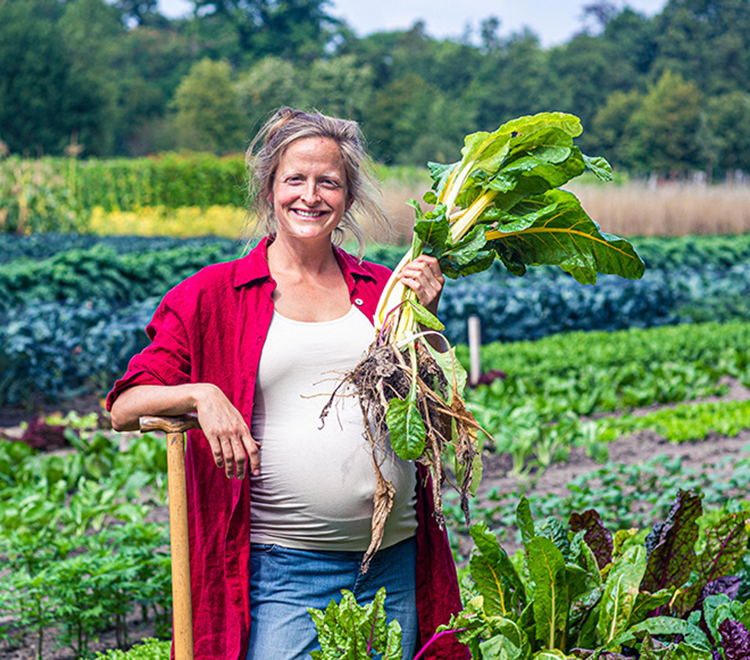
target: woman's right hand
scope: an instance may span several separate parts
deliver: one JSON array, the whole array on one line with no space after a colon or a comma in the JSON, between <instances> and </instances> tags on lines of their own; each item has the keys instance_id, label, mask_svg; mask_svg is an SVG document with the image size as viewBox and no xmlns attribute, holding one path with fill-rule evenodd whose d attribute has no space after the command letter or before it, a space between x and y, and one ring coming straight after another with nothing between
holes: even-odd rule
<instances>
[{"instance_id":1,"label":"woman's right hand","mask_svg":"<svg viewBox=\"0 0 750 660\"><path fill-rule=\"evenodd\" d=\"M180 415L196 411L201 428L208 441L216 466L224 469L228 478L243 479L247 471L248 459L251 473L257 477L260 473L259 443L253 439L246 421L218 386L206 382L173 386L140 385L124 390L114 402L111 412L113 428L118 431L138 430L141 415Z\"/></svg>"},{"instance_id":2,"label":"woman's right hand","mask_svg":"<svg viewBox=\"0 0 750 660\"><path fill-rule=\"evenodd\" d=\"M246 475L248 458L251 473L257 477L260 473L259 443L252 438L246 421L218 387L205 383L201 392L196 396L195 407L201 428L209 443L217 467L224 468L227 478L236 477L241 480Z\"/></svg>"}]
</instances>

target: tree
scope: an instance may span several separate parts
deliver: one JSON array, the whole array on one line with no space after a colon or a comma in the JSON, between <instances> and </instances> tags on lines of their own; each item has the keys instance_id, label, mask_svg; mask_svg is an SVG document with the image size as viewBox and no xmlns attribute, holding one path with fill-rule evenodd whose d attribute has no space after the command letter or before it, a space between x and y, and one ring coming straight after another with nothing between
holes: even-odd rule
<instances>
[{"instance_id":1,"label":"tree","mask_svg":"<svg viewBox=\"0 0 750 660\"><path fill-rule=\"evenodd\" d=\"M547 53L541 49L538 37L526 30L509 38L501 46L483 57L463 97L465 112L474 113L476 127L483 130L493 130L505 121L518 116L549 110L560 110L559 96L551 76Z\"/></svg>"},{"instance_id":2,"label":"tree","mask_svg":"<svg viewBox=\"0 0 750 660\"><path fill-rule=\"evenodd\" d=\"M175 95L175 104L177 111L176 123L179 133L179 145L189 149L219 153L236 152L241 150L248 135L240 108L238 95L231 78L231 70L227 62L217 62L206 59L193 65L189 73L180 83Z\"/></svg>"},{"instance_id":3,"label":"tree","mask_svg":"<svg viewBox=\"0 0 750 660\"><path fill-rule=\"evenodd\" d=\"M363 128L374 156L381 161L392 164L405 161L408 153L425 130L426 122L426 111L430 103L441 93L437 89L431 86L416 74L412 73L393 81L381 89L374 91L372 102L368 108L363 123Z\"/></svg>"},{"instance_id":4,"label":"tree","mask_svg":"<svg viewBox=\"0 0 750 660\"><path fill-rule=\"evenodd\" d=\"M73 0L65 5L65 10L56 27L62 37L70 66L69 75L72 82L86 91L85 106L81 106L81 112L88 111L88 121L81 125L78 139L85 147L86 153L99 156L113 155L115 129L118 119L117 99L120 76L112 74L118 70L115 64L118 42L126 34L117 9L101 0Z\"/></svg>"},{"instance_id":5,"label":"tree","mask_svg":"<svg viewBox=\"0 0 750 660\"><path fill-rule=\"evenodd\" d=\"M623 91L629 88L633 78L628 64L617 58L614 46L603 38L581 33L567 43L552 50L549 57L549 65L554 87L557 89L558 107L553 109L568 111L580 117L584 126L588 126L599 108L603 106L608 95L615 90Z\"/></svg>"},{"instance_id":6,"label":"tree","mask_svg":"<svg viewBox=\"0 0 750 660\"><path fill-rule=\"evenodd\" d=\"M719 175L734 170L750 171L750 94L737 91L707 99L702 117L700 140L703 156L711 169L718 170Z\"/></svg>"},{"instance_id":7,"label":"tree","mask_svg":"<svg viewBox=\"0 0 750 660\"><path fill-rule=\"evenodd\" d=\"M641 106L643 102L643 96L636 89L629 92L616 91L610 94L605 104L596 114L591 124L591 129L588 133L587 147L591 152L605 157L614 165L619 165L631 169L634 165L631 158L633 150L632 144L631 119Z\"/></svg>"},{"instance_id":8,"label":"tree","mask_svg":"<svg viewBox=\"0 0 750 660\"><path fill-rule=\"evenodd\" d=\"M95 135L101 124L101 96L72 67L64 38L56 26L65 5L48 0L21 1L0 3L0 120L4 140L12 152L35 154L43 153L60 154L74 132L89 135ZM97 144L89 144L92 149L96 150Z\"/></svg>"},{"instance_id":9,"label":"tree","mask_svg":"<svg viewBox=\"0 0 750 660\"><path fill-rule=\"evenodd\" d=\"M259 61L245 74L240 77L236 86L240 104L242 110L249 119L249 125L258 128L272 111L282 106L299 107L303 104L302 76L298 76L297 71L292 63L273 56L268 56Z\"/></svg>"},{"instance_id":10,"label":"tree","mask_svg":"<svg viewBox=\"0 0 750 660\"><path fill-rule=\"evenodd\" d=\"M673 176L682 174L702 167L697 137L700 124L701 106L701 95L695 82L684 80L681 75L666 71L656 84L650 88L639 108L634 112L628 125L633 138L629 145L628 159L636 169L642 172L655 171Z\"/></svg>"},{"instance_id":11,"label":"tree","mask_svg":"<svg viewBox=\"0 0 750 660\"><path fill-rule=\"evenodd\" d=\"M128 155L140 155L160 150L176 148L176 144L172 122L165 122L169 104L182 78L188 74L194 56L192 43L189 38L179 30L184 24L176 22L165 28L158 28L151 25L138 26L127 31L123 39L118 42L118 58L123 64L118 85L118 120L115 133L115 150Z\"/></svg>"},{"instance_id":12,"label":"tree","mask_svg":"<svg viewBox=\"0 0 750 660\"><path fill-rule=\"evenodd\" d=\"M327 60L316 60L309 69L300 76L304 81L302 94L304 101L303 105L316 108L323 112L334 116L345 117L361 121L371 100L373 75L369 66L358 67L353 54Z\"/></svg>"},{"instance_id":13,"label":"tree","mask_svg":"<svg viewBox=\"0 0 750 660\"><path fill-rule=\"evenodd\" d=\"M330 0L194 0L197 15L229 26L235 31L241 52L251 54L256 58L272 55L295 61L310 61L325 54L326 45L330 42L339 21L328 14L325 8Z\"/></svg>"},{"instance_id":14,"label":"tree","mask_svg":"<svg viewBox=\"0 0 750 660\"><path fill-rule=\"evenodd\" d=\"M633 76L630 85L646 85L639 79L648 73L658 52L656 37L656 21L625 6L622 11L607 21L602 36L604 40L612 45L614 50L614 56L618 61L628 64Z\"/></svg>"},{"instance_id":15,"label":"tree","mask_svg":"<svg viewBox=\"0 0 750 660\"><path fill-rule=\"evenodd\" d=\"M693 79L704 93L714 95L736 90L750 91L750 0L669 0L664 10L656 19L659 54L654 64L654 73L658 75L667 70L682 74L685 79Z\"/></svg>"}]
</instances>

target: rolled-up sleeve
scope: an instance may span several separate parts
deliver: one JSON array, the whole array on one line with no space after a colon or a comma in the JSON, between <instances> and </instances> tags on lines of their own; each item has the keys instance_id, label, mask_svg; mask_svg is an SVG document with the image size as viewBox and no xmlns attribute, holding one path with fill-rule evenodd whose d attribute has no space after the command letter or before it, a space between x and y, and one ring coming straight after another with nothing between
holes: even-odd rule
<instances>
[{"instance_id":1,"label":"rolled-up sleeve","mask_svg":"<svg viewBox=\"0 0 750 660\"><path fill-rule=\"evenodd\" d=\"M116 381L106 400L107 410L111 410L113 403L122 392L131 387L141 385L181 385L191 381L190 339L185 324L169 302L171 297L168 293L155 312L152 319L145 329L151 343L143 351L132 358L125 374Z\"/></svg>"}]
</instances>

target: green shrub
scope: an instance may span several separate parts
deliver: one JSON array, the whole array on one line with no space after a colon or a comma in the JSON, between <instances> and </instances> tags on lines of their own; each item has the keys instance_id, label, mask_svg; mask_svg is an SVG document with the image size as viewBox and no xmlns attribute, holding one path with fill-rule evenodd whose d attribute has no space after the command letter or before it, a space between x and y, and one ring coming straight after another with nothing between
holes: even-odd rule
<instances>
[{"instance_id":1,"label":"green shrub","mask_svg":"<svg viewBox=\"0 0 750 660\"><path fill-rule=\"evenodd\" d=\"M135 645L129 651L124 651L117 649L110 650L103 654L97 652L96 659L120 660L170 660L171 641L159 641L155 639L148 638Z\"/></svg>"}]
</instances>

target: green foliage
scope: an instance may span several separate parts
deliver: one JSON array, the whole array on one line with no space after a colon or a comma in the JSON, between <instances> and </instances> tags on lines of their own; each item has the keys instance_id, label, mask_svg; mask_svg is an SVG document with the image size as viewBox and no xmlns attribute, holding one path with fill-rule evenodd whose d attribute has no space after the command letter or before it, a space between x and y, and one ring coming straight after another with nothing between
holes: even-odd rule
<instances>
[{"instance_id":1,"label":"green foliage","mask_svg":"<svg viewBox=\"0 0 750 660\"><path fill-rule=\"evenodd\" d=\"M364 606L358 605L352 593L342 589L342 597L338 603L334 598L324 611L307 608L318 633L318 639L321 649L311 653L312 660L336 660L344 658L348 660L366 660L377 657L383 660L399 660L402 655L402 632L399 623L394 620L388 623L384 606L385 588L380 588L373 601Z\"/></svg>"},{"instance_id":2,"label":"green foliage","mask_svg":"<svg viewBox=\"0 0 750 660\"><path fill-rule=\"evenodd\" d=\"M193 65L176 90L174 102L177 109L176 123L179 133L179 146L188 149L218 153L236 152L241 151L247 138L244 130L238 95L231 79L231 70L227 62L216 62L205 58Z\"/></svg>"},{"instance_id":3,"label":"green foliage","mask_svg":"<svg viewBox=\"0 0 750 660\"><path fill-rule=\"evenodd\" d=\"M588 169L603 180L611 180L611 170L604 159L589 159L572 142L582 131L578 117L559 113L541 113L509 121L491 133L479 132L466 136L461 161L451 165L429 164L434 188L425 195L425 201L436 204L434 210L424 214L415 202L417 248L439 259L443 273L452 278L489 269L496 255L513 275L523 275L529 265L557 265L583 285L596 283L598 273L614 274L636 280L643 275L644 264L627 241L600 233L598 226L590 219L575 196L558 188Z\"/></svg>"},{"instance_id":4,"label":"green foliage","mask_svg":"<svg viewBox=\"0 0 750 660\"><path fill-rule=\"evenodd\" d=\"M628 147L629 165L637 171L645 172L654 171L674 173L685 172L700 166L698 146L695 140L699 125L701 108L701 99L698 86L693 81L686 81L679 75L666 71L645 96L640 107L632 114L628 124L632 137Z\"/></svg>"},{"instance_id":5,"label":"green foliage","mask_svg":"<svg viewBox=\"0 0 750 660\"><path fill-rule=\"evenodd\" d=\"M625 539L619 532L614 539L600 524L595 538L583 529L575 532L553 518L534 522L526 500L521 498L515 513L524 546L512 564L495 537L479 522L470 532L476 543L470 565L471 579L464 581L466 608L438 630L455 631L461 641L469 643L474 659L566 657L576 648L574 657L618 657L626 644L646 657L654 641L643 633L656 637L664 651L679 654L673 657L702 657L713 651L716 658L720 648L729 658L741 630L717 634L717 621L742 620L747 608L727 595L731 587L719 579L730 575L747 548L746 513L701 518L700 495L680 490L666 521L655 525L647 537ZM691 575L691 566L705 564L699 575L711 575L716 596L703 592L707 579ZM615 553L594 556L604 536ZM511 594L524 597L515 607L504 607ZM709 637L705 623L699 628L698 620L710 620L714 635ZM696 552L700 521L704 542ZM680 656L700 648L704 655Z\"/></svg>"},{"instance_id":6,"label":"green foliage","mask_svg":"<svg viewBox=\"0 0 750 660\"><path fill-rule=\"evenodd\" d=\"M9 570L0 580L0 616L18 631L34 631L39 639L39 659L45 633L53 624L57 629L57 645L69 647L78 657L88 657L90 645L101 629L115 628L118 647L129 646L126 617L137 606L144 618L154 620L158 634L167 636L170 628L171 592L167 530L161 525L143 522L151 505L164 503L166 484L166 449L161 440L146 434L122 452L115 441L100 432L65 431L78 451L61 455L36 454L23 443L0 441L0 551Z\"/></svg>"},{"instance_id":7,"label":"green foliage","mask_svg":"<svg viewBox=\"0 0 750 660\"><path fill-rule=\"evenodd\" d=\"M159 296L204 266L237 257L240 250L238 245L214 244L196 248L188 247L168 251L118 255L113 249L96 246L88 250L69 250L39 262L21 261L0 266L0 310L34 301L97 300L123 303L140 301L153 296Z\"/></svg>"},{"instance_id":8,"label":"green foliage","mask_svg":"<svg viewBox=\"0 0 750 660\"><path fill-rule=\"evenodd\" d=\"M64 5L46 0L35 0L31 2L7 2L0 6L0 24L4 25L0 44L0 123L3 140L13 153L22 154L61 153L74 132L92 138L102 129L106 111L99 89L79 73L82 67L96 66L96 62L76 61L74 44L66 41L66 36L58 27L58 22L63 22ZM90 144L92 153L97 152L96 144Z\"/></svg>"},{"instance_id":9,"label":"green foliage","mask_svg":"<svg viewBox=\"0 0 750 660\"><path fill-rule=\"evenodd\" d=\"M721 173L737 169L745 171L750 170L750 160L747 155L750 151L750 94L743 91L734 91L707 99L701 125L701 144L704 160Z\"/></svg>"},{"instance_id":10,"label":"green foliage","mask_svg":"<svg viewBox=\"0 0 750 660\"><path fill-rule=\"evenodd\" d=\"M644 529L667 517L673 501L681 488L701 491L705 505L715 508L724 506L732 498L743 498L750 481L750 460L745 452L740 452L737 457L697 468L686 468L682 458L669 459L662 454L638 464L614 464L609 462L600 468L573 478L568 486L569 493L563 496L546 493L527 493L532 509L537 516L567 519L575 512L584 511L596 507L608 529ZM487 494L487 503L472 510L472 520L482 520L502 538L511 538L516 531L516 502L523 490L504 492L493 490ZM464 514L451 502L446 507L446 518L456 530L463 530Z\"/></svg>"},{"instance_id":11,"label":"green foliage","mask_svg":"<svg viewBox=\"0 0 750 660\"><path fill-rule=\"evenodd\" d=\"M171 641L159 641L152 638L148 638L135 645L128 651L124 651L117 649L110 650L103 654L98 652L96 656L97 660L105 658L109 660L169 660L171 645Z\"/></svg>"}]
</instances>

